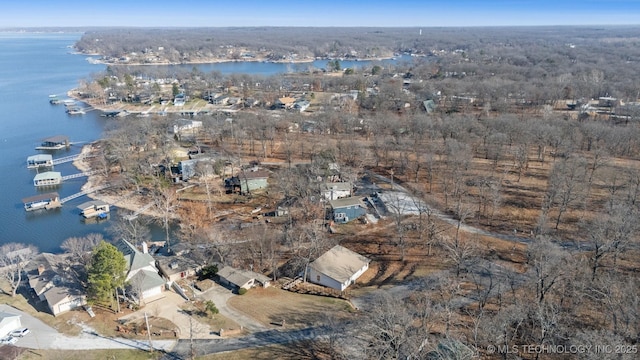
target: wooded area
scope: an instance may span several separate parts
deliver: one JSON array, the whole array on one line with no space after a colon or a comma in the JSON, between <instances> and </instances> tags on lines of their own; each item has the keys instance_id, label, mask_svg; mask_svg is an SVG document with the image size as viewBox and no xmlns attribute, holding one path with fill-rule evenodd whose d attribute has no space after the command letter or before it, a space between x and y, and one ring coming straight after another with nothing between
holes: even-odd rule
<instances>
[{"instance_id":1,"label":"wooded area","mask_svg":"<svg viewBox=\"0 0 640 360\"><path fill-rule=\"evenodd\" d=\"M134 192L153 202L169 241L169 223L179 226L181 241L207 245L209 259L270 274L273 278L294 277L328 248L339 243L372 259L377 272L361 286L397 287L405 290L371 293L366 309L346 331L336 330L323 348L334 358L429 358L465 358L476 355L499 358L563 358L562 354L490 352L491 346L560 345L621 345L621 353L583 353L585 359L636 359L640 330L638 206L640 198L639 27L558 27L550 28L520 28L426 29L420 36L417 29L286 29L272 28L89 31L77 45L78 50L115 57L162 47L172 62L193 57L198 51L215 58L222 47L230 46L287 57L294 53L306 56L340 58L345 54L414 54L415 61L384 66L375 62L357 69L311 69L307 72L269 77L189 71L168 73L162 68L115 65L83 82L77 91L93 106L139 106L140 110L181 93L208 104L213 93L245 99L235 106L193 116L203 127L190 136L180 137L168 131L181 115L114 118L104 140L95 147L94 165L116 193ZM391 193L387 215L376 223L339 225L329 233L320 185L331 175L358 185L375 184ZM267 190L240 195L224 193L223 178L252 162L272 171ZM188 191L175 184L170 168L195 149L211 159L198 163ZM138 219L116 225L114 232L135 242L148 238ZM267 222L250 214L254 207L288 209L282 221ZM413 197L419 211L407 216L393 186L401 186ZM284 96L309 101L307 110L282 109L278 104ZM249 98L257 100L255 106L246 105Z\"/></svg>"}]
</instances>

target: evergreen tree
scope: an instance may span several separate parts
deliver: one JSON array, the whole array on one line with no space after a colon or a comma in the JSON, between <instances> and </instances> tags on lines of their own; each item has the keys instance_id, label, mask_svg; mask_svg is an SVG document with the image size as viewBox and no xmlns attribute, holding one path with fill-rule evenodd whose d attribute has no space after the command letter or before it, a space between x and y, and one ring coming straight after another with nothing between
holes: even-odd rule
<instances>
[{"instance_id":1,"label":"evergreen tree","mask_svg":"<svg viewBox=\"0 0 640 360\"><path fill-rule=\"evenodd\" d=\"M87 269L89 286L88 291L90 301L97 302L107 302L115 298L117 288L123 287L125 280L126 262L123 254L114 246L104 241L103 241L94 249L90 263Z\"/></svg>"}]
</instances>

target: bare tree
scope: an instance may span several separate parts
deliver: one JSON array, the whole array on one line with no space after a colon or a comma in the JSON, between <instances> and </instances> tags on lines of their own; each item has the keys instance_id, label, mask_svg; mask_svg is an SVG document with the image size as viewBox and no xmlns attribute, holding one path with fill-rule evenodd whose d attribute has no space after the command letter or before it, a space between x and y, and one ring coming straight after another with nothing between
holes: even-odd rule
<instances>
[{"instance_id":1,"label":"bare tree","mask_svg":"<svg viewBox=\"0 0 640 360\"><path fill-rule=\"evenodd\" d=\"M91 253L95 247L104 239L103 235L99 233L92 233L82 237L72 237L64 240L60 247L73 256L73 261L79 262L83 265L86 266L91 258Z\"/></svg>"},{"instance_id":2,"label":"bare tree","mask_svg":"<svg viewBox=\"0 0 640 360\"><path fill-rule=\"evenodd\" d=\"M18 243L9 243L4 245L0 246L0 270L3 276L8 282L11 290L10 296L15 297L17 291L21 284L24 270L30 259L31 259L37 255L37 249L35 246Z\"/></svg>"}]
</instances>

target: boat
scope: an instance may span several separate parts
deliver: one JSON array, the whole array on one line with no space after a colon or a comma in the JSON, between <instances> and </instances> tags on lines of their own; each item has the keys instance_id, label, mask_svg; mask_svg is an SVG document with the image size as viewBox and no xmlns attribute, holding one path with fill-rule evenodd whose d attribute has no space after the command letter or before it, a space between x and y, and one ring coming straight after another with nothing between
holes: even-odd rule
<instances>
[{"instance_id":1,"label":"boat","mask_svg":"<svg viewBox=\"0 0 640 360\"><path fill-rule=\"evenodd\" d=\"M85 110L79 107L70 107L65 111L70 115L80 115L85 114Z\"/></svg>"}]
</instances>

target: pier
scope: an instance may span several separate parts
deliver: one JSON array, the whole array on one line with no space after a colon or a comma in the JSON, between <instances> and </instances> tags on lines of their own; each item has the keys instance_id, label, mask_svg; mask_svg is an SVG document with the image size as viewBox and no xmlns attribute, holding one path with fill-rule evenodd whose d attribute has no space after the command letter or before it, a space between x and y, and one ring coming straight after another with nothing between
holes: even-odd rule
<instances>
[{"instance_id":1,"label":"pier","mask_svg":"<svg viewBox=\"0 0 640 360\"><path fill-rule=\"evenodd\" d=\"M66 197L60 200L60 203L63 204L67 202L77 198L97 191L102 190L109 187L108 185L102 185L104 186L100 186L88 189L85 190Z\"/></svg>"},{"instance_id":2,"label":"pier","mask_svg":"<svg viewBox=\"0 0 640 360\"><path fill-rule=\"evenodd\" d=\"M134 212L134 213L128 216L125 216L124 218L129 221L136 219L139 215L150 208L154 205L155 205L155 202L150 202Z\"/></svg>"}]
</instances>

